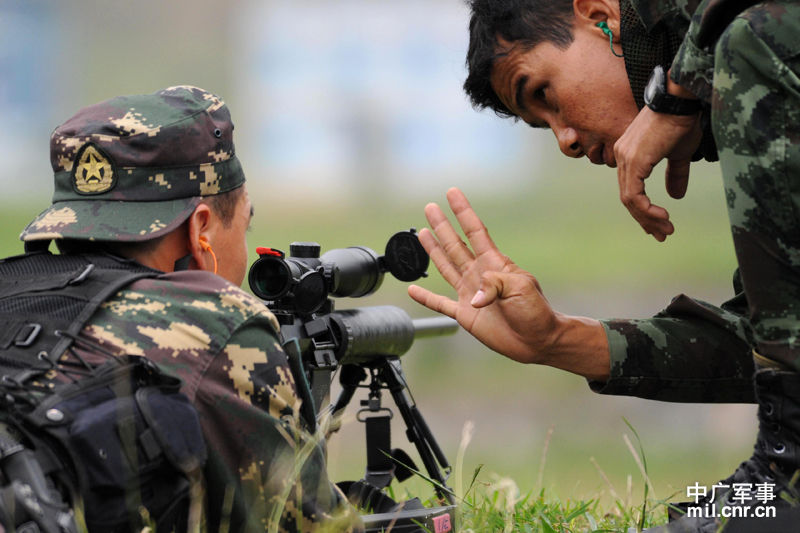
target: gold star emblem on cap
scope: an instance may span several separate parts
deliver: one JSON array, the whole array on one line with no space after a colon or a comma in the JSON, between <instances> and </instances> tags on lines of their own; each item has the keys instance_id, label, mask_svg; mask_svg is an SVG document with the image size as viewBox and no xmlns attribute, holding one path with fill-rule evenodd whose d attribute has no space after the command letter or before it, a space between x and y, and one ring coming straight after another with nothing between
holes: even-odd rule
<instances>
[{"instance_id":1,"label":"gold star emblem on cap","mask_svg":"<svg viewBox=\"0 0 800 533\"><path fill-rule=\"evenodd\" d=\"M81 193L90 194L95 194L104 192L110 189L114 185L113 174L113 167L107 158L98 151L96 147L90 144L80 153L77 166L74 173L74 184L77 191Z\"/></svg>"}]
</instances>

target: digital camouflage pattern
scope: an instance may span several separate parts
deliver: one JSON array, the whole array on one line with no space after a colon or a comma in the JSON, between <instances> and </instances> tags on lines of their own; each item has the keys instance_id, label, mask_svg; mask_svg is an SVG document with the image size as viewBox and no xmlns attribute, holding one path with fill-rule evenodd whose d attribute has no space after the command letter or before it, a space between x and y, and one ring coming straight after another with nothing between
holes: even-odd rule
<instances>
[{"instance_id":1,"label":"digital camouflage pattern","mask_svg":"<svg viewBox=\"0 0 800 533\"><path fill-rule=\"evenodd\" d=\"M182 391L198 410L209 455L204 472L205 505L204 509L205 531L257 531L312 532L361 530L361 519L328 477L321 441L306 432L299 416L300 402L286 356L277 342L277 321L264 304L224 279L205 271L178 271L136 281L103 303L84 327L81 336L113 354L143 356L159 365L165 372L183 379ZM212 93L195 87L177 86L148 95L121 96L84 108L53 132L51 139L51 159L55 180L53 204L22 231L22 241L62 239L146 241L174 230L191 214L201 198L233 190L244 184L244 175L234 152L232 119L224 102ZM104 357L78 341L76 348L89 363L101 363Z\"/></svg>"},{"instance_id":2,"label":"digital camouflage pattern","mask_svg":"<svg viewBox=\"0 0 800 533\"><path fill-rule=\"evenodd\" d=\"M712 101L712 123L718 144L735 249L749 303L749 320L755 336L755 351L796 371L800 369L800 5L796 2L766 2L744 11L723 32L716 48L714 66L714 87Z\"/></svg>"},{"instance_id":3,"label":"digital camouflage pattern","mask_svg":"<svg viewBox=\"0 0 800 533\"><path fill-rule=\"evenodd\" d=\"M55 180L53 204L25 228L20 237L24 241L65 238L116 241L144 241L164 235L182 223L195 208L201 197L223 193L241 186L246 181L233 144L233 126L228 108L219 97L198 87L175 86L146 95L119 96L82 109L54 131L51 137L50 154Z\"/></svg>"},{"instance_id":4,"label":"digital camouflage pattern","mask_svg":"<svg viewBox=\"0 0 800 533\"><path fill-rule=\"evenodd\" d=\"M725 0L707 0L696 8L685 39L672 65L672 79L711 102L711 120L720 158L733 237L742 283L734 283L737 296L719 308L681 295L656 317L640 320L604 320L611 349L611 377L607 383L589 383L595 391L612 394L625 394L670 401L754 401L752 387L752 350L797 371L800 367L800 173L800 6L795 2L767 2L747 9L734 18ZM658 2L635 2L644 22L660 20L660 13L692 13L692 2L662 0ZM707 14L709 9L728 13L732 21L723 27ZM698 45L716 30L721 34L714 48Z\"/></svg>"},{"instance_id":5,"label":"digital camouflage pattern","mask_svg":"<svg viewBox=\"0 0 800 533\"><path fill-rule=\"evenodd\" d=\"M750 335L744 315L747 309L747 302L743 293L738 293L736 297L719 307L682 295L677 296L664 310L652 318L602 320L609 343L611 361L610 378L605 382L590 381L589 386L596 392L607 394L628 395L664 401L714 403L755 401L752 380L754 368L751 351Z\"/></svg>"},{"instance_id":6,"label":"digital camouflage pattern","mask_svg":"<svg viewBox=\"0 0 800 533\"><path fill-rule=\"evenodd\" d=\"M163 370L184 380L183 391L198 410L209 453L205 476L207 530L264 531L271 526L282 532L358 531L361 519L328 478L321 443L302 429L299 413L299 401L286 357L276 340L277 320L260 301L219 277L204 271L182 271L139 280L106 301L85 326L81 336L116 354L142 355L157 363ZM81 354L89 360L100 357L90 351Z\"/></svg>"}]
</instances>

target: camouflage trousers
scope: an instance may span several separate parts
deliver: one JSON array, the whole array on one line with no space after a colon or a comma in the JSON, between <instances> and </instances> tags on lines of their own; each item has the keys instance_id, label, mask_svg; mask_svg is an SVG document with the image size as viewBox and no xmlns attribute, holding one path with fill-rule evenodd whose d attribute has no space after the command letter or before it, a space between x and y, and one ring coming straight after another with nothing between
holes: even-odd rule
<instances>
[{"instance_id":1,"label":"camouflage trousers","mask_svg":"<svg viewBox=\"0 0 800 533\"><path fill-rule=\"evenodd\" d=\"M727 27L717 43L715 53L712 125L718 148L735 250L749 306L749 319L757 352L795 370L800 370L800 5L796 2L769 2L757 5L745 11Z\"/></svg>"}]
</instances>

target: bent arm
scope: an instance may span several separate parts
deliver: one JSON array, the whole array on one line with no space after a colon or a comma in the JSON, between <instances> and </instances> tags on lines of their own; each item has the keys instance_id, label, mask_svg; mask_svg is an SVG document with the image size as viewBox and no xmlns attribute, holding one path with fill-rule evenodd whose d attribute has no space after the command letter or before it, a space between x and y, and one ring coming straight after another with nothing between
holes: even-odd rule
<instances>
[{"instance_id":1,"label":"bent arm","mask_svg":"<svg viewBox=\"0 0 800 533\"><path fill-rule=\"evenodd\" d=\"M229 519L232 531L263 531L267 524L278 522L283 531L362 531L360 518L328 477L322 443L300 426L299 401L286 357L266 323L253 318L235 332L221 353L213 359L199 386L197 400L210 452L207 485L210 501L223 502L223 508L209 509L211 521L223 524Z\"/></svg>"}]
</instances>

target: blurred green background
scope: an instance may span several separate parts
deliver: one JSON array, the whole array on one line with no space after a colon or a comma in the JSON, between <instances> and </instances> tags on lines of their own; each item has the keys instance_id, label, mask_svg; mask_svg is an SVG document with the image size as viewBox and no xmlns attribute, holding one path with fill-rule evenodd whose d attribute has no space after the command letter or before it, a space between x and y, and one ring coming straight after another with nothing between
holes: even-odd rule
<instances>
[{"instance_id":1,"label":"blurred green background","mask_svg":"<svg viewBox=\"0 0 800 533\"><path fill-rule=\"evenodd\" d=\"M462 186L503 252L537 276L551 304L559 311L601 318L650 316L681 292L716 303L729 297L734 260L718 168L696 163L687 197L679 202L666 197L660 166L647 185L653 201L669 209L677 233L662 244L645 235L619 202L615 171L562 157L552 136L472 109L461 91L468 11L459 0L375 2L365 0L329 1L138 1L129 3L79 0L65 3L32 0L0 3L0 112L0 169L0 253L20 253L19 232L49 202L53 184L48 162L48 133L81 107L115 95L148 92L174 84L196 84L220 94L229 104L236 126L236 144L256 211L249 243L287 249L291 241L318 241L324 250L362 244L380 252L394 231L425 225L423 206L430 201L442 203L448 186ZM545 487L565 498L612 494L625 497L630 476L634 496L640 495L643 480L622 435L631 435L623 416L640 434L656 496L664 498L697 482L709 485L728 474L748 455L756 432L753 406L677 404L593 395L581 378L546 368L528 367L507 360L460 332L451 338L419 341L403 359L414 397L452 463L455 459L465 423L474 422L474 434L464 457L464 477L483 463L482 480L510 476L524 492ZM363 426L352 419L330 442L329 457L333 479L360 478L364 464ZM401 306L414 318L431 315L406 297L404 284L388 278L377 295L337 302L338 309L386 303ZM422 286L449 292L439 274L432 270ZM400 424L394 424L394 441L411 452Z\"/></svg>"}]
</instances>

